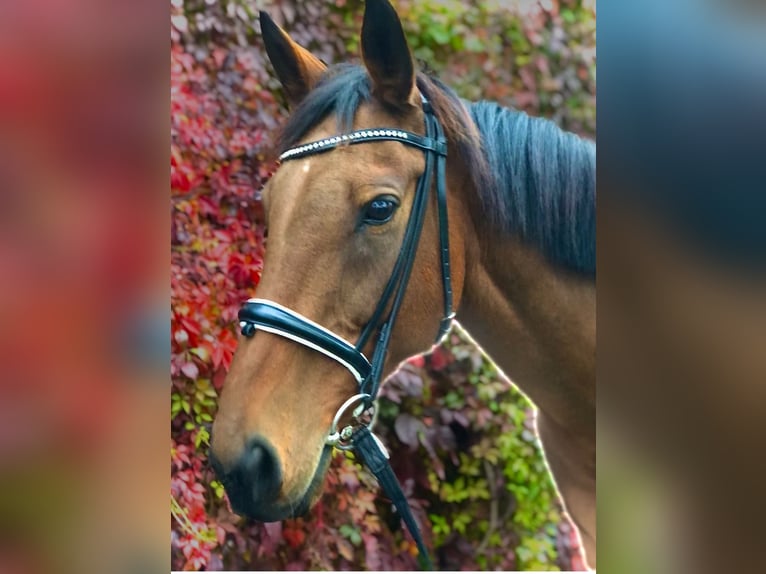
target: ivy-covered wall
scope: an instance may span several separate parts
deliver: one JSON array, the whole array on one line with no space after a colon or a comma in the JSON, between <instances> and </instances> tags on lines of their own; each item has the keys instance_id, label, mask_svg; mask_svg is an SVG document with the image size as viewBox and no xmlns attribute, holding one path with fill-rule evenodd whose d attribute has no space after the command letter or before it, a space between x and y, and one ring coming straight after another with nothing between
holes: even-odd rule
<instances>
[{"instance_id":1,"label":"ivy-covered wall","mask_svg":"<svg viewBox=\"0 0 766 574\"><path fill-rule=\"evenodd\" d=\"M307 517L274 524L249 523L229 512L222 490L207 463L208 433L222 383L236 345L234 332L237 307L257 289L265 239L258 192L275 165L270 145L274 131L287 114L278 84L269 71L259 36L257 10L266 9L293 37L328 63L357 59L363 3L358 0L319 1L171 0L171 91L172 333L171 464L172 564L174 569L415 569L415 549L370 475L349 456L337 455L329 473L323 499ZM563 517L533 431L533 410L524 397L500 378L492 365L458 327L431 356L413 359L384 386L377 429L390 450L395 467L443 569L578 569L582 566L571 526ZM555 120L564 128L589 136L595 136L595 9L592 2L577 0L466 1L402 0L395 2L411 46L422 67L434 72L466 99L489 99Z\"/></svg>"}]
</instances>

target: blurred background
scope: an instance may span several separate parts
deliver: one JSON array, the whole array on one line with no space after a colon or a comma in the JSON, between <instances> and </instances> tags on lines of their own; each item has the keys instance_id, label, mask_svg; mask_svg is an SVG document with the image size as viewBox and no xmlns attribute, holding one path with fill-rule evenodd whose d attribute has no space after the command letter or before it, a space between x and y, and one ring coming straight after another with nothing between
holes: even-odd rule
<instances>
[{"instance_id":1,"label":"blurred background","mask_svg":"<svg viewBox=\"0 0 766 574\"><path fill-rule=\"evenodd\" d=\"M709 572L762 570L763 515L766 511L764 445L766 434L766 151L763 134L766 127L766 40L763 3L684 0L672 3L650 0L639 3L604 3L599 7L598 262L598 471L600 568L620 572Z\"/></svg>"},{"instance_id":2,"label":"blurred background","mask_svg":"<svg viewBox=\"0 0 766 574\"><path fill-rule=\"evenodd\" d=\"M360 0L246 1L224 3L195 0L174 0L171 19L172 387L172 566L176 569L332 569L416 569L415 547L370 474L349 458L336 456L327 480L324 497L306 517L267 525L250 522L233 515L207 462L210 423L216 411L216 399L236 345L236 314L241 303L255 293L262 265L264 233L259 191L275 166L272 142L288 111L261 42L257 11L263 8L301 44L327 63L359 61L359 37L364 6ZM562 511L533 430L533 407L498 372L458 327L432 355L411 361L383 388L377 428L391 454L393 464L442 568L457 570L582 570L578 539ZM394 2L419 67L434 73L465 98L491 100L554 119L560 126L591 138L595 136L595 12L592 2L479 2L405 0Z\"/></svg>"},{"instance_id":3,"label":"blurred background","mask_svg":"<svg viewBox=\"0 0 766 574\"><path fill-rule=\"evenodd\" d=\"M75 0L63 2L3 2L0 8L0 365L0 573L161 571L167 568L167 377L169 356L167 170L168 129L167 8L142 0L128 4Z\"/></svg>"}]
</instances>

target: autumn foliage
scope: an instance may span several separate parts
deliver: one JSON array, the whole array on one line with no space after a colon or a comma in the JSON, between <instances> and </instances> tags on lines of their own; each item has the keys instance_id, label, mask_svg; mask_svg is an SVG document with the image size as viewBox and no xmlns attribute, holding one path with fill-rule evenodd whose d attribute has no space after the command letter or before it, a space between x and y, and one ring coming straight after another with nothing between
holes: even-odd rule
<instances>
[{"instance_id":1,"label":"autumn foliage","mask_svg":"<svg viewBox=\"0 0 766 574\"><path fill-rule=\"evenodd\" d=\"M415 547L369 473L359 468L352 456L337 455L327 478L324 498L306 517L273 524L250 523L231 513L207 460L209 431L222 383L236 346L235 330L237 307L257 290L265 245L259 191L275 164L270 144L275 129L287 114L277 83L271 76L260 41L254 1L208 3L203 0L172 0L171 57L172 365L171 520L173 569L193 570L248 569L415 569ZM573 529L562 514L533 432L533 410L524 398L500 378L492 365L458 328L432 355L411 360L382 390L378 431L390 450L395 469L442 567L453 569L580 569ZM576 2L520 3L524 9L488 8L485 3L402 0L396 4L416 56L466 98L488 98L553 118L568 129L591 135L595 130L595 46L593 9ZM358 0L300 1L275 1L269 11L298 41L329 63L355 59L363 5Z\"/></svg>"}]
</instances>

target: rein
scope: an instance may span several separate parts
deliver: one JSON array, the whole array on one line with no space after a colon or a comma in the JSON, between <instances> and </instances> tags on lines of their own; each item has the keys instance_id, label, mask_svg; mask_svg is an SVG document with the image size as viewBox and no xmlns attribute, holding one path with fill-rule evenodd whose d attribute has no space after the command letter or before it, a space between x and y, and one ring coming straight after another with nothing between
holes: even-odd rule
<instances>
[{"instance_id":1,"label":"rein","mask_svg":"<svg viewBox=\"0 0 766 574\"><path fill-rule=\"evenodd\" d=\"M373 473L400 514L416 542L423 565L430 571L433 567L418 526L388 460L389 455L382 443L370 429L374 420L375 408L374 404L381 382L382 372L394 324L402 303L413 266L428 203L428 194L435 176L444 305L444 316L438 329L437 342L445 335L454 316L451 279L445 173L447 145L443 130L429 101L421 95L426 131L425 136L398 129L381 128L360 130L308 143L289 149L280 155L280 160L285 161L328 151L339 146L387 140L394 140L423 150L425 154L425 170L419 178L400 251L389 279L374 311L355 345L299 313L270 300L254 298L247 301L238 313L242 335L251 337L260 330L284 337L325 355L341 364L353 375L359 386L358 393L348 399L336 413L326 441L326 445L345 450L354 450ZM352 414L354 423L338 430L341 417L355 404ZM362 351L374 334L377 338L371 360Z\"/></svg>"}]
</instances>

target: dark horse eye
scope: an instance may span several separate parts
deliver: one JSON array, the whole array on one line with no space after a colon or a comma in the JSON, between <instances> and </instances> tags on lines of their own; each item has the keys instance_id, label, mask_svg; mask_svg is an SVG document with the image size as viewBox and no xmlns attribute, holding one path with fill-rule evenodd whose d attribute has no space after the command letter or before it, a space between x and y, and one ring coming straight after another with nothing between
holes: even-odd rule
<instances>
[{"instance_id":1,"label":"dark horse eye","mask_svg":"<svg viewBox=\"0 0 766 574\"><path fill-rule=\"evenodd\" d=\"M368 203L363 210L363 216L364 222L369 224L378 225L388 222L390 220L398 206L398 202L393 198L389 196L379 196Z\"/></svg>"}]
</instances>

